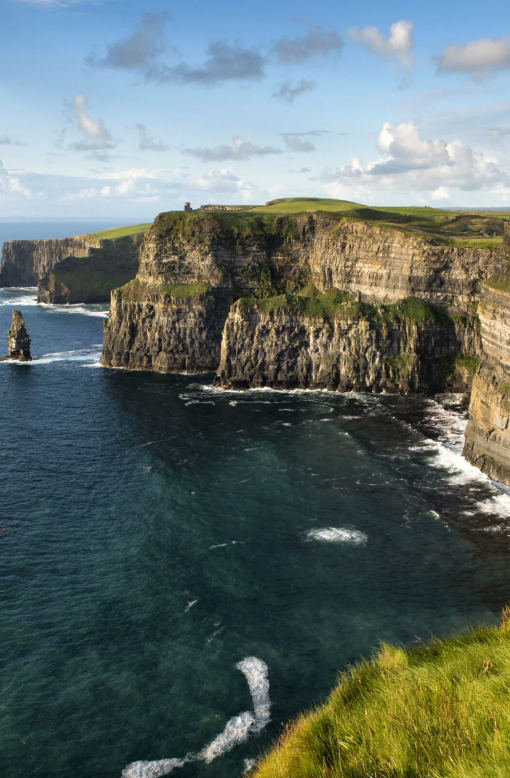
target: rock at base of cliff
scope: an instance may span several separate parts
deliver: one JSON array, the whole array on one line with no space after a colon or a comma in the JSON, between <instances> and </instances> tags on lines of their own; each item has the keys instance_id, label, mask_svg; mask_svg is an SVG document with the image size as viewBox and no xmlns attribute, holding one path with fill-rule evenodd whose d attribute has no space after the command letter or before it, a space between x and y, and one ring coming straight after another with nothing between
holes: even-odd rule
<instances>
[{"instance_id":1,"label":"rock at base of cliff","mask_svg":"<svg viewBox=\"0 0 510 778\"><path fill-rule=\"evenodd\" d=\"M8 332L7 342L8 348L8 354L7 359L13 359L21 361L32 361L30 347L31 349L31 339L26 330L23 316L20 311L13 308L11 328Z\"/></svg>"}]
</instances>

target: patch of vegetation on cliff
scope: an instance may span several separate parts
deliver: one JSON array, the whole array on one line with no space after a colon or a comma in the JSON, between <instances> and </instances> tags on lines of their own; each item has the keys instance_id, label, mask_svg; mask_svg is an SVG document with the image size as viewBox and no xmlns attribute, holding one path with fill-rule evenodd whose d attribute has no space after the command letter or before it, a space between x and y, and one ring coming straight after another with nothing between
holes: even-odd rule
<instances>
[{"instance_id":1,"label":"patch of vegetation on cliff","mask_svg":"<svg viewBox=\"0 0 510 778\"><path fill-rule=\"evenodd\" d=\"M483 627L442 640L434 639L410 650L384 643L371 661L361 661L341 675L336 687L326 702L289 725L277 744L256 769L252 778L424 778L503 778L508 775L510 760L510 630L505 609L501 626Z\"/></svg>"},{"instance_id":2,"label":"patch of vegetation on cliff","mask_svg":"<svg viewBox=\"0 0 510 778\"><path fill-rule=\"evenodd\" d=\"M182 299L200 295L211 291L212 287L210 283L206 281L199 281L189 284L185 284L165 285L160 288L162 293L166 296Z\"/></svg>"},{"instance_id":3,"label":"patch of vegetation on cliff","mask_svg":"<svg viewBox=\"0 0 510 778\"><path fill-rule=\"evenodd\" d=\"M458 355L455 360L455 364L456 368L464 369L468 370L469 373L474 376L477 370L480 363L480 358L470 356L462 355Z\"/></svg>"},{"instance_id":4,"label":"patch of vegetation on cliff","mask_svg":"<svg viewBox=\"0 0 510 778\"><path fill-rule=\"evenodd\" d=\"M204 294L211 291L212 287L210 283L206 281L199 281L189 284L183 284L167 285L159 287L147 287L136 278L115 291L123 300L130 301L144 301L160 295L183 299Z\"/></svg>"},{"instance_id":5,"label":"patch of vegetation on cliff","mask_svg":"<svg viewBox=\"0 0 510 778\"><path fill-rule=\"evenodd\" d=\"M358 301L347 293L333 287L325 293L321 293L313 284L309 284L296 294L286 294L257 298L242 298L239 302L241 309L246 311L250 308L255 308L262 313L277 310L314 317L325 318L333 316L352 316L364 317L375 323L389 323L405 320L419 323L438 322L448 326L454 326L451 318L418 298L412 297L405 298L393 304L375 304Z\"/></svg>"},{"instance_id":6,"label":"patch of vegetation on cliff","mask_svg":"<svg viewBox=\"0 0 510 778\"><path fill-rule=\"evenodd\" d=\"M510 275L506 273L501 272L493 274L488 280L484 281L488 286L498 291L504 292L506 293L510 292Z\"/></svg>"}]
</instances>

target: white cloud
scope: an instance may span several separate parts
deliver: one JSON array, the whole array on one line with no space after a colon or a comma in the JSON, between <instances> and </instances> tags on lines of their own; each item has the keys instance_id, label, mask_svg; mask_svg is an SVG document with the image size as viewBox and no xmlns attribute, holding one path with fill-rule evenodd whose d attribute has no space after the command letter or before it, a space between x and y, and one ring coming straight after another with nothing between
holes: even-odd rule
<instances>
[{"instance_id":1,"label":"white cloud","mask_svg":"<svg viewBox=\"0 0 510 778\"><path fill-rule=\"evenodd\" d=\"M92 152L93 157L107 161L110 156L104 152L113 149L117 145L102 119L95 120L90 117L88 101L83 94L78 94L69 101L64 102L65 109L72 116L72 122L79 130L83 139L69 144L67 150ZM62 148L66 130L62 130L57 145Z\"/></svg>"},{"instance_id":2,"label":"white cloud","mask_svg":"<svg viewBox=\"0 0 510 778\"><path fill-rule=\"evenodd\" d=\"M442 197L448 188L469 191L477 190L509 181L509 172L498 165L496 160L488 157L457 140L446 142L440 139L428 140L421 137L420 129L412 122L395 125L385 123L377 139L378 148L386 156L365 165L360 159L352 159L350 165L345 165L333 171L324 171L320 178L327 184L336 184L363 187L370 192L374 189L410 191L433 191L436 198Z\"/></svg>"},{"instance_id":3,"label":"white cloud","mask_svg":"<svg viewBox=\"0 0 510 778\"><path fill-rule=\"evenodd\" d=\"M476 78L483 78L499 70L510 68L510 35L505 35L502 39L488 38L483 38L469 42L463 45L454 43L446 46L440 55L434 58L437 64L437 73L449 73L454 72L471 74Z\"/></svg>"},{"instance_id":4,"label":"white cloud","mask_svg":"<svg viewBox=\"0 0 510 778\"><path fill-rule=\"evenodd\" d=\"M157 177L158 171L154 170L148 170L144 168L139 169L131 169L124 171L106 172L97 174L97 178L102 179L116 180L123 179L121 180L130 179L152 179Z\"/></svg>"},{"instance_id":5,"label":"white cloud","mask_svg":"<svg viewBox=\"0 0 510 778\"><path fill-rule=\"evenodd\" d=\"M3 200L30 199L32 196L32 191L26 187L21 183L20 178L4 168L2 161L0 159L0 199Z\"/></svg>"},{"instance_id":6,"label":"white cloud","mask_svg":"<svg viewBox=\"0 0 510 778\"><path fill-rule=\"evenodd\" d=\"M361 29L356 27L351 28L346 32L350 38L364 46L374 54L386 59L395 59L407 68L413 64L413 55L414 41L412 33L412 21L401 20L392 24L388 37L381 33L377 27L372 26Z\"/></svg>"}]
</instances>

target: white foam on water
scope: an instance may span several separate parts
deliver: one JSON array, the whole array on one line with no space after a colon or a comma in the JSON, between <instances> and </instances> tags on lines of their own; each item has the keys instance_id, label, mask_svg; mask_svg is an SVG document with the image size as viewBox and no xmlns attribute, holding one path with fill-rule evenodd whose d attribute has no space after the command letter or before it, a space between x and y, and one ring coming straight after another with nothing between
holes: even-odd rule
<instances>
[{"instance_id":1,"label":"white foam on water","mask_svg":"<svg viewBox=\"0 0 510 778\"><path fill-rule=\"evenodd\" d=\"M227 547L233 545L242 545L245 543L242 541L235 541L235 540L228 543L217 544L209 546L209 550L210 550L218 548L222 548ZM251 479L247 479L245 480L249 480Z\"/></svg>"},{"instance_id":2,"label":"white foam on water","mask_svg":"<svg viewBox=\"0 0 510 778\"><path fill-rule=\"evenodd\" d=\"M122 771L122 778L160 778L168 775L176 768L182 767L190 760L186 759L168 759L156 761L140 761L131 764Z\"/></svg>"},{"instance_id":3,"label":"white foam on water","mask_svg":"<svg viewBox=\"0 0 510 778\"><path fill-rule=\"evenodd\" d=\"M242 774L243 776L247 776L252 772L254 771L257 763L257 760L254 758L245 758L244 762L244 766Z\"/></svg>"},{"instance_id":4,"label":"white foam on water","mask_svg":"<svg viewBox=\"0 0 510 778\"><path fill-rule=\"evenodd\" d=\"M510 497L508 493L501 492L501 493L476 504L476 510L483 513L491 515L496 515L502 518L510 518Z\"/></svg>"},{"instance_id":5,"label":"white foam on water","mask_svg":"<svg viewBox=\"0 0 510 778\"><path fill-rule=\"evenodd\" d=\"M93 305L88 306L85 304L76 304L58 305L43 303L38 303L39 306L49 312L63 314L80 314L107 319L109 315L109 310L102 309L98 307L93 307Z\"/></svg>"},{"instance_id":6,"label":"white foam on water","mask_svg":"<svg viewBox=\"0 0 510 778\"><path fill-rule=\"evenodd\" d=\"M325 528L310 530L307 534L307 538L311 540L315 540L327 542L342 543L363 544L368 541L367 535L359 531L341 528L328 527L330 528Z\"/></svg>"},{"instance_id":7,"label":"white foam on water","mask_svg":"<svg viewBox=\"0 0 510 778\"><path fill-rule=\"evenodd\" d=\"M40 358L35 358L32 362L32 364L49 364L55 362L69 361L80 362L92 362L96 365L101 354L100 347L101 349L101 344L97 344L90 348L80 349L58 352L53 352L42 355Z\"/></svg>"},{"instance_id":8,"label":"white foam on water","mask_svg":"<svg viewBox=\"0 0 510 778\"><path fill-rule=\"evenodd\" d=\"M174 769L182 767L186 764L198 761L202 761L208 764L218 757L228 752L238 745L246 741L251 734L259 734L270 720L270 707L268 669L266 663L256 657L248 657L235 665L245 675L253 701L254 710L243 712L231 718L221 734L197 754L189 754L181 759L171 759L152 761L138 761L127 766L122 773L122 778L161 778L170 774Z\"/></svg>"},{"instance_id":9,"label":"white foam on water","mask_svg":"<svg viewBox=\"0 0 510 778\"><path fill-rule=\"evenodd\" d=\"M199 755L200 760L208 764L219 756L224 754L231 750L236 746L246 741L255 724L255 718L253 713L247 711L231 718L228 722L223 732L201 751Z\"/></svg>"}]
</instances>

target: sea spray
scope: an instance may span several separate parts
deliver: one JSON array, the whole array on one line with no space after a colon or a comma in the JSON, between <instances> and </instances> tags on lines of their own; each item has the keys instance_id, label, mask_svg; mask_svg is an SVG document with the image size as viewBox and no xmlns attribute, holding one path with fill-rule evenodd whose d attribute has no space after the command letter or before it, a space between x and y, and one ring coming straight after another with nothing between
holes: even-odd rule
<instances>
[{"instance_id":1,"label":"sea spray","mask_svg":"<svg viewBox=\"0 0 510 778\"><path fill-rule=\"evenodd\" d=\"M209 744L197 754L189 754L181 759L169 759L153 761L141 761L130 764L122 771L122 778L158 778L169 775L173 770L191 762L202 761L208 764L218 757L226 753L247 740L250 734L258 734L263 730L270 720L270 705L268 671L267 664L257 657L249 657L236 664L236 668L240 670L245 675L253 701L254 710L243 712L231 718L222 732Z\"/></svg>"}]
</instances>

